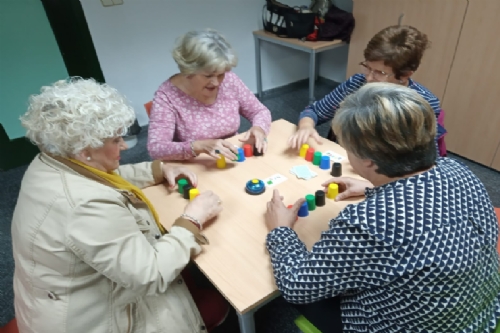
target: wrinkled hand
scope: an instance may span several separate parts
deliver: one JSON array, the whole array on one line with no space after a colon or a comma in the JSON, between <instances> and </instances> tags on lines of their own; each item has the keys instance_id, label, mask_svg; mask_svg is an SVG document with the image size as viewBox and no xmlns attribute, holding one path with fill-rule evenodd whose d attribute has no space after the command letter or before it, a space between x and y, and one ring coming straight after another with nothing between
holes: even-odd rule
<instances>
[{"instance_id":1,"label":"wrinkled hand","mask_svg":"<svg viewBox=\"0 0 500 333\"><path fill-rule=\"evenodd\" d=\"M339 193L335 199L335 201L339 201L344 200L351 197L364 196L366 187L371 188L374 186L370 182L363 180L347 177L335 177L330 179L322 184L325 188L325 192L327 189L329 184L333 183L338 184L339 188Z\"/></svg>"},{"instance_id":2,"label":"wrinkled hand","mask_svg":"<svg viewBox=\"0 0 500 333\"><path fill-rule=\"evenodd\" d=\"M220 198L212 191L208 191L201 193L191 201L184 209L184 213L192 217L197 219L202 225L211 219L219 214L222 210L222 206Z\"/></svg>"},{"instance_id":3,"label":"wrinkled hand","mask_svg":"<svg viewBox=\"0 0 500 333\"><path fill-rule=\"evenodd\" d=\"M313 138L318 144L322 144L322 141L320 136L314 127L310 126L305 126L307 127L299 128L288 140L288 144L291 148L295 149L299 149L302 145L306 143L309 138Z\"/></svg>"},{"instance_id":4,"label":"wrinkled hand","mask_svg":"<svg viewBox=\"0 0 500 333\"><path fill-rule=\"evenodd\" d=\"M242 142L245 142L251 144L255 143L255 146L258 152L263 153L265 153L267 149L267 140L266 135L263 129L257 126L252 126L249 131L247 131L242 139L238 139Z\"/></svg>"},{"instance_id":5,"label":"wrinkled hand","mask_svg":"<svg viewBox=\"0 0 500 333\"><path fill-rule=\"evenodd\" d=\"M177 186L176 178L177 179L181 176L185 176L194 187L198 186L197 185L197 177L195 173L188 168L184 166L180 165L171 165L163 164L163 173L164 177L167 181L171 189L175 189Z\"/></svg>"},{"instance_id":6,"label":"wrinkled hand","mask_svg":"<svg viewBox=\"0 0 500 333\"><path fill-rule=\"evenodd\" d=\"M230 160L237 160L237 149L234 145L227 141L222 139L211 139L209 140L205 140L195 141L193 144L194 148L197 153L205 153L217 159L219 158L219 154L222 154L226 158Z\"/></svg>"},{"instance_id":7,"label":"wrinkled hand","mask_svg":"<svg viewBox=\"0 0 500 333\"><path fill-rule=\"evenodd\" d=\"M283 203L283 197L280 196L279 191L275 189L273 192L273 196L271 200L267 204L267 210L265 214L265 222L267 227L269 231L282 226L291 228L294 224L296 220L299 208L305 200L304 198L298 199L291 208L287 208Z\"/></svg>"}]
</instances>

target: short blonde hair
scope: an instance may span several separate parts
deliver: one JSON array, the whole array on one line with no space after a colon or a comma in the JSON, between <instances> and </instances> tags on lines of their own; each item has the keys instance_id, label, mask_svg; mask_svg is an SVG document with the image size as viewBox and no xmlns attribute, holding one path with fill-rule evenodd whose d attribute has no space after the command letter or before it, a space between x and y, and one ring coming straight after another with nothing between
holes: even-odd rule
<instances>
[{"instance_id":1,"label":"short blonde hair","mask_svg":"<svg viewBox=\"0 0 500 333\"><path fill-rule=\"evenodd\" d=\"M228 71L237 65L237 57L227 40L215 30L209 29L203 31L191 31L182 36L178 39L172 55L181 73L187 75L194 74L201 71L206 71L210 73L217 72L223 72Z\"/></svg>"},{"instance_id":2,"label":"short blonde hair","mask_svg":"<svg viewBox=\"0 0 500 333\"><path fill-rule=\"evenodd\" d=\"M100 84L92 79L83 79L75 77L67 80L60 80L49 86L41 87L41 93L30 97L28 110L21 118L22 125L27 129L26 136L43 151L62 157L72 157L87 148L100 148L106 139L127 134L128 127L132 125L135 119L135 113L121 94L115 89L106 84Z\"/></svg>"},{"instance_id":3,"label":"short blonde hair","mask_svg":"<svg viewBox=\"0 0 500 333\"><path fill-rule=\"evenodd\" d=\"M428 102L414 90L403 86L389 83L368 83L355 93L347 97L342 103L333 120L332 127L338 138L341 145L348 151L360 158L372 160L378 167L378 173L391 177L398 177L428 169L435 163L437 152L435 143L436 129L436 121L434 112Z\"/></svg>"}]
</instances>

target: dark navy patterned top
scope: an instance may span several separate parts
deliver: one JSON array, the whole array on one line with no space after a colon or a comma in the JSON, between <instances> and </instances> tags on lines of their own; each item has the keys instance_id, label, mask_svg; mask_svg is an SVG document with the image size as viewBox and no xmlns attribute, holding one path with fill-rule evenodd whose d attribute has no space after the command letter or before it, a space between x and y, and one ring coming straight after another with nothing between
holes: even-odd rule
<instances>
[{"instance_id":1,"label":"dark navy patterned top","mask_svg":"<svg viewBox=\"0 0 500 333\"><path fill-rule=\"evenodd\" d=\"M497 252L498 226L496 214L483 184L467 167L452 159L440 158L433 169L424 173L367 190L365 201L348 206L329 222L329 230L322 233L321 238L309 252L292 229L284 227L274 229L267 235L267 244L278 288L289 302L303 304L340 295L344 332L382 332L386 333L405 332L470 332L491 333L500 317L500 278Z\"/></svg>"},{"instance_id":2,"label":"dark navy patterned top","mask_svg":"<svg viewBox=\"0 0 500 333\"><path fill-rule=\"evenodd\" d=\"M355 92L367 83L366 78L363 74L355 74L336 88L322 99L308 106L300 115L300 119L307 117L312 118L318 126L319 125L331 120L334 116L342 101L349 95ZM410 79L409 81L408 87L416 91L429 103L433 110L437 119L441 111L440 102L438 98L422 85ZM437 127L437 131L436 140L447 132L442 126L438 124Z\"/></svg>"}]
</instances>

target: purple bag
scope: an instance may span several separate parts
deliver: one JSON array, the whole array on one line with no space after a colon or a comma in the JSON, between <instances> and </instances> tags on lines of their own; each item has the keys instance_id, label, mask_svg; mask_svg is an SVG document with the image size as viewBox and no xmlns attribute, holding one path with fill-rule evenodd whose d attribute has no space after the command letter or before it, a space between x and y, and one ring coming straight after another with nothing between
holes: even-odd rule
<instances>
[{"instance_id":1,"label":"purple bag","mask_svg":"<svg viewBox=\"0 0 500 333\"><path fill-rule=\"evenodd\" d=\"M335 39L339 39L345 42L349 43L351 35L355 27L355 23L354 16L350 13L338 8L333 4L329 9L324 18L325 22L319 26L318 40L326 41L330 41Z\"/></svg>"}]
</instances>

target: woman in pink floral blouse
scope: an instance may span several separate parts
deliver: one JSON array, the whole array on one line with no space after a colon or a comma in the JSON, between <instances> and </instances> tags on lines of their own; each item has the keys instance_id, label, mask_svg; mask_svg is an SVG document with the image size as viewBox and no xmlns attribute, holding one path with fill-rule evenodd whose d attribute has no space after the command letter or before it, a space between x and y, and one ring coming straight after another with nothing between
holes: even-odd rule
<instances>
[{"instance_id":1,"label":"woman in pink floral blouse","mask_svg":"<svg viewBox=\"0 0 500 333\"><path fill-rule=\"evenodd\" d=\"M172 160L190 159L200 154L205 153L216 158L221 154L232 160L236 158L234 146L224 139L235 135L240 125L240 114L253 124L241 141L255 144L258 151L265 151L267 146L266 137L269 131L271 120L270 112L231 70L237 63L237 59L228 42L217 32L213 30L189 32L180 38L173 52L173 57L181 71L163 83L155 93L150 115L148 150L153 159Z\"/></svg>"}]
</instances>

